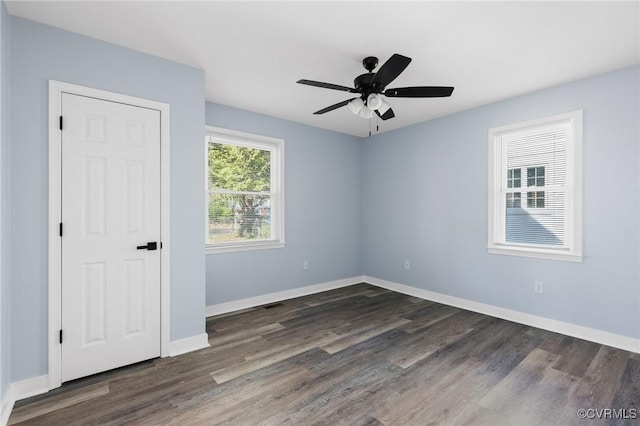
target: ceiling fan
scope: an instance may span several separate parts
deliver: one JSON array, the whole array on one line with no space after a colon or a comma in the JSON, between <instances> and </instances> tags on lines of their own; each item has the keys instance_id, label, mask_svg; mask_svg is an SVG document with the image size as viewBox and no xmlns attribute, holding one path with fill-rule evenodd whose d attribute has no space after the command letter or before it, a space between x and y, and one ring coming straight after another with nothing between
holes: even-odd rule
<instances>
[{"instance_id":1,"label":"ceiling fan","mask_svg":"<svg viewBox=\"0 0 640 426\"><path fill-rule=\"evenodd\" d=\"M352 112L364 118L371 118L374 112L383 120L387 120L396 116L390 106L382 97L415 98L446 97L450 96L455 88L443 86L424 86L406 87L386 89L387 85L397 78L411 62L411 58L398 54L393 54L374 74L374 70L378 64L378 58L372 56L364 58L363 65L368 72L355 78L354 83L354 88L333 84L304 79L298 80L297 83L312 86L361 94L360 96L343 101L314 112L317 116L347 105Z\"/></svg>"}]
</instances>

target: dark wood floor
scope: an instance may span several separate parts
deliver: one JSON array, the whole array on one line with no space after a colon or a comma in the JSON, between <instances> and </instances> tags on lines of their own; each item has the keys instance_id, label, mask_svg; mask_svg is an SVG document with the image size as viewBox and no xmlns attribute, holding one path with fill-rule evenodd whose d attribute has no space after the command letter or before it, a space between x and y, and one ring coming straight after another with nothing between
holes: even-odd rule
<instances>
[{"instance_id":1,"label":"dark wood floor","mask_svg":"<svg viewBox=\"0 0 640 426\"><path fill-rule=\"evenodd\" d=\"M208 319L206 325L212 347L173 358L157 359L64 384L61 388L17 403L8 424L69 425L105 424L248 425L401 425L452 424L492 425L639 424L639 419L580 420L577 414L578 409L626 409L607 415L632 417L640 407L640 355L427 301L362 284Z\"/></svg>"}]
</instances>

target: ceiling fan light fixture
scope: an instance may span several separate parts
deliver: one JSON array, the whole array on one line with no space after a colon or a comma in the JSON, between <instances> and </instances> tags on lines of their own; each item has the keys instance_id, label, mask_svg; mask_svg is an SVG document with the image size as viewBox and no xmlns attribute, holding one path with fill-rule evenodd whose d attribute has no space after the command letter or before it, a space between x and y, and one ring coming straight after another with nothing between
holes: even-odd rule
<instances>
[{"instance_id":1,"label":"ceiling fan light fixture","mask_svg":"<svg viewBox=\"0 0 640 426\"><path fill-rule=\"evenodd\" d=\"M347 104L350 110L355 114L359 114L365 105L363 100L361 98L357 98L352 100Z\"/></svg>"},{"instance_id":2,"label":"ceiling fan light fixture","mask_svg":"<svg viewBox=\"0 0 640 426\"><path fill-rule=\"evenodd\" d=\"M371 110L375 110L379 108L382 104L382 98L378 95L374 93L373 93L368 96L367 101L367 105Z\"/></svg>"},{"instance_id":3,"label":"ceiling fan light fixture","mask_svg":"<svg viewBox=\"0 0 640 426\"><path fill-rule=\"evenodd\" d=\"M384 115L390 108L391 106L387 102L380 98L380 105L377 109L377 111L381 114L379 115Z\"/></svg>"},{"instance_id":4,"label":"ceiling fan light fixture","mask_svg":"<svg viewBox=\"0 0 640 426\"><path fill-rule=\"evenodd\" d=\"M360 111L358 115L363 118L366 119L367 119L371 118L373 114L373 110L368 107L363 107Z\"/></svg>"}]
</instances>

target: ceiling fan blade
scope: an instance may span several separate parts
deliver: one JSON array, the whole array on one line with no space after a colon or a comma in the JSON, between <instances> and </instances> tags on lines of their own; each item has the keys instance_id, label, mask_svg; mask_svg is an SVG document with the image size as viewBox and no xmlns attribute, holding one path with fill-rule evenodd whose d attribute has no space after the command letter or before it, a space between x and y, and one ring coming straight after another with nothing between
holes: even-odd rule
<instances>
[{"instance_id":1,"label":"ceiling fan blade","mask_svg":"<svg viewBox=\"0 0 640 426\"><path fill-rule=\"evenodd\" d=\"M409 64L412 59L398 54L395 54L381 66L372 79L372 83L380 86L385 87L399 76Z\"/></svg>"},{"instance_id":2,"label":"ceiling fan blade","mask_svg":"<svg viewBox=\"0 0 640 426\"><path fill-rule=\"evenodd\" d=\"M322 109L315 112L313 113L316 115L324 114L324 113L337 109L346 105L352 100L356 98L352 98L327 107Z\"/></svg>"},{"instance_id":3,"label":"ceiling fan blade","mask_svg":"<svg viewBox=\"0 0 640 426\"><path fill-rule=\"evenodd\" d=\"M437 86L419 86L417 87L408 87L387 89L384 93L385 96L390 97L418 98L437 97L450 97L455 87Z\"/></svg>"},{"instance_id":4,"label":"ceiling fan blade","mask_svg":"<svg viewBox=\"0 0 640 426\"><path fill-rule=\"evenodd\" d=\"M390 107L385 113L381 115L376 109L375 112L382 120L387 120L395 117L395 115L392 109Z\"/></svg>"},{"instance_id":5,"label":"ceiling fan blade","mask_svg":"<svg viewBox=\"0 0 640 426\"><path fill-rule=\"evenodd\" d=\"M355 93L360 93L356 89L344 86L321 82L303 79L297 81L298 84L308 85L317 87L330 89L350 92Z\"/></svg>"}]
</instances>

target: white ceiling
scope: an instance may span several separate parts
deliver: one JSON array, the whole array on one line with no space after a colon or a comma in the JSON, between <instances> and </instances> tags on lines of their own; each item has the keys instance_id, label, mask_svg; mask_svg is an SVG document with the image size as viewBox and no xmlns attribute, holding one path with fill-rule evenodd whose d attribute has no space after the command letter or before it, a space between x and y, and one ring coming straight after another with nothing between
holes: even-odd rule
<instances>
[{"instance_id":1,"label":"white ceiling","mask_svg":"<svg viewBox=\"0 0 640 426\"><path fill-rule=\"evenodd\" d=\"M378 56L381 64L395 52L413 58L412 64L388 87L424 85L456 86L452 98L416 99L389 98L397 117L379 124L381 132L409 125L514 96L638 63L640 59L640 3L634 2L365 2L283 2L143 1L139 2L89 1L7 1L6 5L11 14L203 69L206 74L206 100L353 135L367 136L370 123L343 108L318 116L314 111L352 97L349 93L295 84L301 78L352 86L355 76L366 72L360 63L365 56Z\"/></svg>"}]
</instances>

